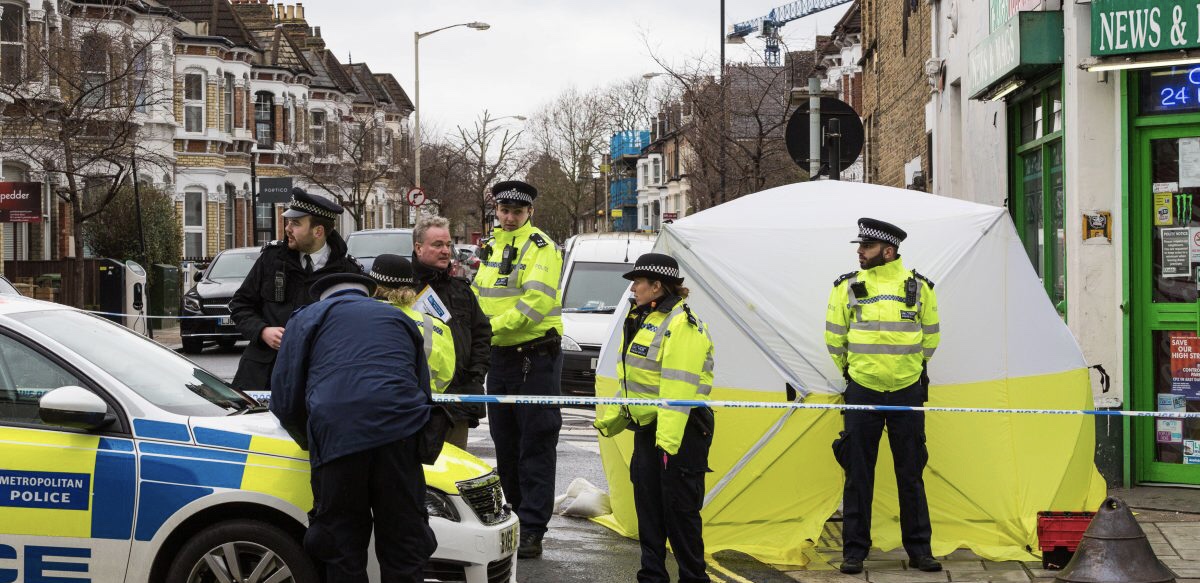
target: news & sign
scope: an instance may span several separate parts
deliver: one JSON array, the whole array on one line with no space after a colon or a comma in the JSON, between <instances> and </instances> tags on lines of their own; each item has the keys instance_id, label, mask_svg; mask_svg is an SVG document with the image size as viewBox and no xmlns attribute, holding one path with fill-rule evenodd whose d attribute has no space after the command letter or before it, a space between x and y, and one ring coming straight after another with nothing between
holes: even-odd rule
<instances>
[{"instance_id":1,"label":"news & sign","mask_svg":"<svg viewBox=\"0 0 1200 583\"><path fill-rule=\"evenodd\" d=\"M42 184L37 182L0 182L0 222L21 223L37 223L42 221Z\"/></svg>"}]
</instances>

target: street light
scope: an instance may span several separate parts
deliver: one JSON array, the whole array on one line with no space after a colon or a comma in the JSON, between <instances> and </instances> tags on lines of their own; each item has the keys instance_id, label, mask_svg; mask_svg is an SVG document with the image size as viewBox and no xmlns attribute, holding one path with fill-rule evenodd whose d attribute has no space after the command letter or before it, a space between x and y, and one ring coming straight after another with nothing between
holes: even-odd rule
<instances>
[{"instance_id":1,"label":"street light","mask_svg":"<svg viewBox=\"0 0 1200 583\"><path fill-rule=\"evenodd\" d=\"M414 31L414 91L415 95L414 112L414 186L419 188L421 184L420 177L421 170L420 165L421 152L420 111L419 66L419 41L423 38L446 29L463 26L481 31L490 29L490 24L482 22L470 22L447 26L423 33Z\"/></svg>"}]
</instances>

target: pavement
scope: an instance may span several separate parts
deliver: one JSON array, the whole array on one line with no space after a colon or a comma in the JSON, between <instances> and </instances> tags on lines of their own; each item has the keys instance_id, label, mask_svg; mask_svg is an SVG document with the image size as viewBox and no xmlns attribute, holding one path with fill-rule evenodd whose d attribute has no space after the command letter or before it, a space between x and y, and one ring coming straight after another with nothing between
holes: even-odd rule
<instances>
[{"instance_id":1,"label":"pavement","mask_svg":"<svg viewBox=\"0 0 1200 583\"><path fill-rule=\"evenodd\" d=\"M156 341L165 346L174 350L179 350L183 347L180 335L180 329L177 323L173 326L152 331L152 338Z\"/></svg>"}]
</instances>

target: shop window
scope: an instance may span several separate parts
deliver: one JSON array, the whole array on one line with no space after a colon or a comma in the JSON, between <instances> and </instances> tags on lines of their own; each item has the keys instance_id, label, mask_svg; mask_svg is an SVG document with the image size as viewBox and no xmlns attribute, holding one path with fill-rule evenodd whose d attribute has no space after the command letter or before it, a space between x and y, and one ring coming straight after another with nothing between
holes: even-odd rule
<instances>
[{"instance_id":1,"label":"shop window","mask_svg":"<svg viewBox=\"0 0 1200 583\"><path fill-rule=\"evenodd\" d=\"M24 62L25 40L25 12L21 6L7 3L0 6L3 12L0 16L0 82L7 83L16 83L22 80Z\"/></svg>"},{"instance_id":2,"label":"shop window","mask_svg":"<svg viewBox=\"0 0 1200 583\"><path fill-rule=\"evenodd\" d=\"M204 215L205 203L205 193L200 190L187 190L184 196L184 256L190 258L199 258L205 256L204 238L205 234L204 227L205 219Z\"/></svg>"},{"instance_id":3,"label":"shop window","mask_svg":"<svg viewBox=\"0 0 1200 583\"><path fill-rule=\"evenodd\" d=\"M205 82L203 73L186 73L184 87L184 110L185 132L192 133L203 133L205 123Z\"/></svg>"},{"instance_id":4,"label":"shop window","mask_svg":"<svg viewBox=\"0 0 1200 583\"><path fill-rule=\"evenodd\" d=\"M1066 276L1065 267L1066 251L1061 83L1056 77L1034 85L1032 91L1009 107L1011 135L1009 163L1013 175L1009 208L1028 256L1060 316L1066 318Z\"/></svg>"},{"instance_id":5,"label":"shop window","mask_svg":"<svg viewBox=\"0 0 1200 583\"><path fill-rule=\"evenodd\" d=\"M274 149L274 127L275 123L274 108L274 96L268 92L258 92L255 96L255 138L259 149Z\"/></svg>"}]
</instances>

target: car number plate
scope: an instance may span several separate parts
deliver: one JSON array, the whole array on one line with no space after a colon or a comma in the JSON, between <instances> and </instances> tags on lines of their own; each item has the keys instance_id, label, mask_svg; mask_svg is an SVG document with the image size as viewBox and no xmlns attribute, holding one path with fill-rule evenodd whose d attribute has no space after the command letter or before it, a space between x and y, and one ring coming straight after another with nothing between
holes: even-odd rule
<instances>
[{"instance_id":1,"label":"car number plate","mask_svg":"<svg viewBox=\"0 0 1200 583\"><path fill-rule=\"evenodd\" d=\"M591 358L590 364L591 368L593 371L597 369L598 362L598 358Z\"/></svg>"},{"instance_id":2,"label":"car number plate","mask_svg":"<svg viewBox=\"0 0 1200 583\"><path fill-rule=\"evenodd\" d=\"M513 524L500 533L501 555L507 555L511 553L516 549L518 537L518 524Z\"/></svg>"},{"instance_id":3,"label":"car number plate","mask_svg":"<svg viewBox=\"0 0 1200 583\"><path fill-rule=\"evenodd\" d=\"M218 320L218 325L222 326L226 326L233 325L232 317L223 317Z\"/></svg>"}]
</instances>

